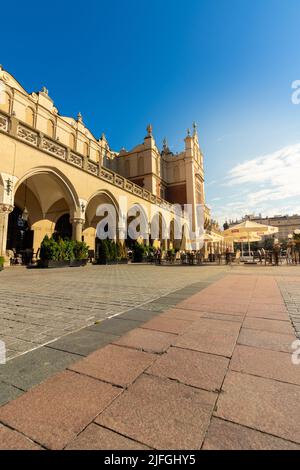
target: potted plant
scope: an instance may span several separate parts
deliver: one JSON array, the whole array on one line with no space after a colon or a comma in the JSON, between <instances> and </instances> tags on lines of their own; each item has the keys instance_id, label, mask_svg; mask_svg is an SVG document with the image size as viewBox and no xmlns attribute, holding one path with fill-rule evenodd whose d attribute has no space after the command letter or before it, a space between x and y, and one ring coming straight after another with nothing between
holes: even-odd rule
<instances>
[{"instance_id":1,"label":"potted plant","mask_svg":"<svg viewBox=\"0 0 300 470\"><path fill-rule=\"evenodd\" d=\"M85 242L75 241L74 243L73 241L72 252L73 250L74 259L70 259L70 266L73 267L84 266L87 264L88 258L88 252L89 248L86 244Z\"/></svg>"},{"instance_id":2,"label":"potted plant","mask_svg":"<svg viewBox=\"0 0 300 470\"><path fill-rule=\"evenodd\" d=\"M88 246L83 242L78 242L67 239L58 238L55 235L50 238L46 235L41 244L40 251L40 259L38 262L38 267L49 268L69 267L67 266L77 267L85 265L88 258Z\"/></svg>"},{"instance_id":3,"label":"potted plant","mask_svg":"<svg viewBox=\"0 0 300 470\"><path fill-rule=\"evenodd\" d=\"M0 270L1 272L4 268L4 261L5 263L4 257L0 256Z\"/></svg>"},{"instance_id":4,"label":"potted plant","mask_svg":"<svg viewBox=\"0 0 300 470\"><path fill-rule=\"evenodd\" d=\"M135 242L133 249L133 262L136 263L140 263L144 261L145 250L145 246L137 242Z\"/></svg>"}]
</instances>

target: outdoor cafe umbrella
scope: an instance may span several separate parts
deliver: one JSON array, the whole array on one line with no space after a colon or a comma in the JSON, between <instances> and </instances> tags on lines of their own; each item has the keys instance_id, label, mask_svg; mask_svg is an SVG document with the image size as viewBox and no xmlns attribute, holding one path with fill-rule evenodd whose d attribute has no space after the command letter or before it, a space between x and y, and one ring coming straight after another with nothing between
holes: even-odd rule
<instances>
[{"instance_id":1,"label":"outdoor cafe umbrella","mask_svg":"<svg viewBox=\"0 0 300 470\"><path fill-rule=\"evenodd\" d=\"M243 255L243 244L247 242L248 242L248 249L249 247L249 243L260 241L261 241L261 237L257 235L251 235L250 239L249 236L247 233L242 234L242 233L236 236L227 236L223 239L226 241L228 241L234 243L241 243L242 251L242 257Z\"/></svg>"},{"instance_id":2,"label":"outdoor cafe umbrella","mask_svg":"<svg viewBox=\"0 0 300 470\"><path fill-rule=\"evenodd\" d=\"M232 237L236 238L240 235L244 236L246 234L247 237L249 253L250 253L250 248L251 238L254 236L261 236L274 234L278 232L278 228L273 226L261 224L250 220L247 220L243 222L228 229L223 232L224 237Z\"/></svg>"}]
</instances>

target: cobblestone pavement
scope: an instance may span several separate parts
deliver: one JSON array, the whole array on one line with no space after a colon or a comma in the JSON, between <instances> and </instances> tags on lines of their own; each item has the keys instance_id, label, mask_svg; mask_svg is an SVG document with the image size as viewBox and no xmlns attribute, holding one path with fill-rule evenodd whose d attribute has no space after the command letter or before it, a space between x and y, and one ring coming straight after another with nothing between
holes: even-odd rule
<instances>
[{"instance_id":1,"label":"cobblestone pavement","mask_svg":"<svg viewBox=\"0 0 300 470\"><path fill-rule=\"evenodd\" d=\"M300 272L298 277L294 277L288 278L286 277L282 278L282 277L278 278L278 282L285 302L287 308L298 338L300 338Z\"/></svg>"},{"instance_id":2,"label":"cobblestone pavement","mask_svg":"<svg viewBox=\"0 0 300 470\"><path fill-rule=\"evenodd\" d=\"M48 343L69 333L83 328L96 322L152 301L199 280L204 280L224 272L227 268L211 267L162 267L143 265L121 265L117 266L89 266L85 268L74 268L46 270L28 270L22 267L15 267L9 268L0 273L0 340L5 341L8 360ZM142 308L158 308L150 304Z\"/></svg>"},{"instance_id":3,"label":"cobblestone pavement","mask_svg":"<svg viewBox=\"0 0 300 470\"><path fill-rule=\"evenodd\" d=\"M290 285L300 281L295 270L290 277L291 271L275 271L237 268L213 283L203 280L181 289L154 302L156 309L133 309L117 317L86 328L84 341L79 340L72 332L73 342L68 342L66 336L57 342L10 361L4 369L2 380L20 382L26 368L24 363L14 370L14 364L42 351L49 363L51 354L67 354L75 356L62 370L43 381L36 377L38 385L23 384L21 388L29 390L0 408L0 449L96 449L115 450L161 449L168 450L221 449L300 450L300 366L292 361L293 343L296 337L279 287L282 283L292 297L296 295ZM107 342L90 354L82 349L93 335L99 338L106 336ZM173 272L161 269L155 272L155 277L166 276L170 281ZM178 269L177 276L186 275Z\"/></svg>"}]
</instances>

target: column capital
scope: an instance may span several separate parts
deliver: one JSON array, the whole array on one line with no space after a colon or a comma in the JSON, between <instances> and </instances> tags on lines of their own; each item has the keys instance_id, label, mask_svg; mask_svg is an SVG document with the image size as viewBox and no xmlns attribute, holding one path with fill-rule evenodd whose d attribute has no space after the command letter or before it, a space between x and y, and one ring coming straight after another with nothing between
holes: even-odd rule
<instances>
[{"instance_id":1,"label":"column capital","mask_svg":"<svg viewBox=\"0 0 300 470\"><path fill-rule=\"evenodd\" d=\"M0 203L0 213L8 214L12 212L14 208L14 206L10 204L2 203Z\"/></svg>"},{"instance_id":2,"label":"column capital","mask_svg":"<svg viewBox=\"0 0 300 470\"><path fill-rule=\"evenodd\" d=\"M79 224L83 225L85 223L85 219L77 217L72 217L74 218L70 218L70 223L73 224Z\"/></svg>"}]
</instances>

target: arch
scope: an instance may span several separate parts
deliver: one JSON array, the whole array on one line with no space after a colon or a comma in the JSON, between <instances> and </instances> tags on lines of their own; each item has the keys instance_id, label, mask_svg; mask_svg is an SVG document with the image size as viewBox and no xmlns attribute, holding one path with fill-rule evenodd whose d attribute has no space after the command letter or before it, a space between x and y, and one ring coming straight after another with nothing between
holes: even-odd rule
<instances>
[{"instance_id":1,"label":"arch","mask_svg":"<svg viewBox=\"0 0 300 470\"><path fill-rule=\"evenodd\" d=\"M35 112L33 108L29 106L26 108L25 115L25 120L28 125L32 127L34 127L35 119Z\"/></svg>"},{"instance_id":2,"label":"arch","mask_svg":"<svg viewBox=\"0 0 300 470\"><path fill-rule=\"evenodd\" d=\"M86 142L84 142L83 145L83 154L84 156L88 156L89 154L89 144Z\"/></svg>"},{"instance_id":3,"label":"arch","mask_svg":"<svg viewBox=\"0 0 300 470\"><path fill-rule=\"evenodd\" d=\"M54 120L49 119L47 122L47 135L51 137L52 138L56 137L55 136L55 125L53 121Z\"/></svg>"},{"instance_id":4,"label":"arch","mask_svg":"<svg viewBox=\"0 0 300 470\"><path fill-rule=\"evenodd\" d=\"M76 191L74 187L68 178L59 170L55 168L51 167L38 167L31 169L21 177L18 181L15 186L14 195L20 186L27 180L32 177L36 176L40 174L47 174L52 176L61 186L61 188L66 190L65 194L69 203L70 203L71 207L75 212L79 207L79 198Z\"/></svg>"},{"instance_id":5,"label":"arch","mask_svg":"<svg viewBox=\"0 0 300 470\"><path fill-rule=\"evenodd\" d=\"M131 235L140 233L140 239L146 241L148 244L149 236L149 221L147 213L142 204L138 203L134 203L128 208L127 217L127 240L130 245L130 240L136 240ZM139 218L140 223L136 226L137 225L131 226L130 224L135 220Z\"/></svg>"},{"instance_id":6,"label":"arch","mask_svg":"<svg viewBox=\"0 0 300 470\"><path fill-rule=\"evenodd\" d=\"M9 93L6 91L1 91L0 94L0 109L7 113L10 113L11 111L11 107L12 99L10 93Z\"/></svg>"},{"instance_id":7,"label":"arch","mask_svg":"<svg viewBox=\"0 0 300 470\"><path fill-rule=\"evenodd\" d=\"M71 150L75 151L76 149L76 138L74 134L72 132L69 137L69 146L71 149Z\"/></svg>"}]
</instances>

